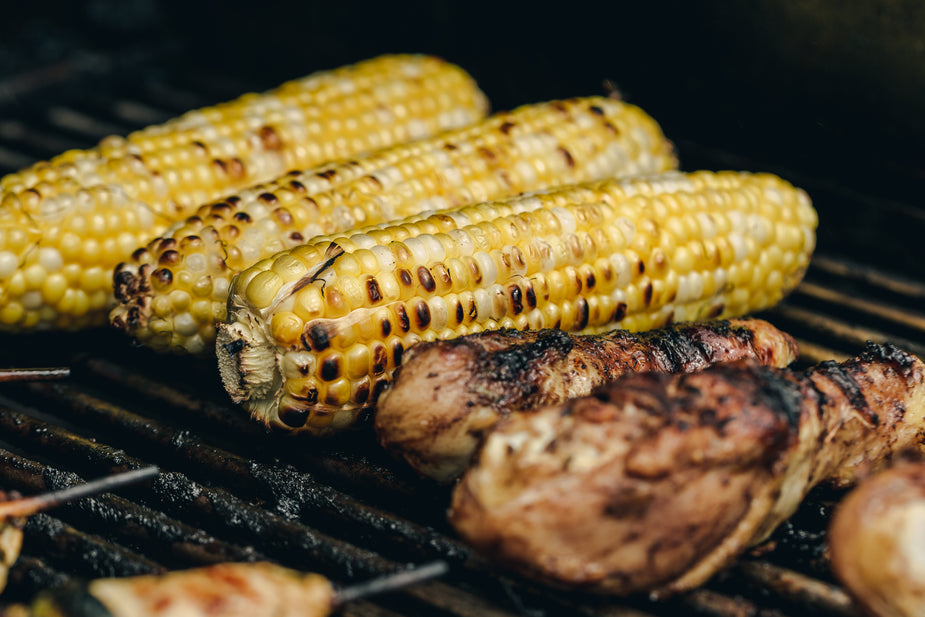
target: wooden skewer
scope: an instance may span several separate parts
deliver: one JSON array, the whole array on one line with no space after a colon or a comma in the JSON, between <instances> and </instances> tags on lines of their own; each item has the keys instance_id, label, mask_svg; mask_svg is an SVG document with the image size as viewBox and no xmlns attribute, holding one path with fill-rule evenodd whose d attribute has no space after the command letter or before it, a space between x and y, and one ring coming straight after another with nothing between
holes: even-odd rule
<instances>
[{"instance_id":1,"label":"wooden skewer","mask_svg":"<svg viewBox=\"0 0 925 617\"><path fill-rule=\"evenodd\" d=\"M14 368L0 369L0 382L26 381L49 380L63 379L70 376L70 368L66 367L54 367L50 368Z\"/></svg>"},{"instance_id":2,"label":"wooden skewer","mask_svg":"<svg viewBox=\"0 0 925 617\"><path fill-rule=\"evenodd\" d=\"M150 466L105 477L79 485L34 496L21 498L0 503L0 521L8 518L29 516L43 510L84 497L109 491L127 485L155 477L160 470L155 466Z\"/></svg>"}]
</instances>

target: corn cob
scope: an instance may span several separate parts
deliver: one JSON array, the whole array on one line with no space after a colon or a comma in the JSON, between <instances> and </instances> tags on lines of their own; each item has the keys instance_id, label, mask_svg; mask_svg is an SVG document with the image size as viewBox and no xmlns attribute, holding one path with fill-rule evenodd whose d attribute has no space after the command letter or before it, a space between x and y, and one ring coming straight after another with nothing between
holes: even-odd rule
<instances>
[{"instance_id":1,"label":"corn cob","mask_svg":"<svg viewBox=\"0 0 925 617\"><path fill-rule=\"evenodd\" d=\"M285 176L269 184L247 189L234 198L200 208L193 217L174 226L115 270L114 285L120 303L111 314L112 323L148 346L163 350L214 353L215 323L225 320L228 285L233 275L260 260L315 236L411 215L429 209L455 207L566 183L577 183L621 174L654 173L675 167L674 150L653 120L637 107L600 96L524 106L512 112L497 114L477 125L429 139L380 151L357 159Z\"/></svg>"},{"instance_id":2,"label":"corn cob","mask_svg":"<svg viewBox=\"0 0 925 617\"><path fill-rule=\"evenodd\" d=\"M264 423L322 434L349 427L372 407L411 344L504 327L522 329L558 328L568 331L599 332L616 327L637 331L680 321L738 316L770 307L800 282L815 244L816 213L805 193L773 175L730 172L671 173L658 176L606 181L568 187L419 216L324 237L260 261L237 276L229 293L228 322L219 326L216 349L223 382L231 397Z\"/></svg>"},{"instance_id":3,"label":"corn cob","mask_svg":"<svg viewBox=\"0 0 925 617\"><path fill-rule=\"evenodd\" d=\"M194 111L159 126L153 126L124 137L107 137L94 149L70 151L0 179L0 330L23 330L43 328L72 329L105 323L106 312L113 304L111 285L112 269L139 246L205 202L250 185L277 177L290 169L315 166L323 162L460 127L483 118L488 103L471 78L459 68L430 56L385 56L290 82L264 94L247 94L234 101Z\"/></svg>"}]
</instances>

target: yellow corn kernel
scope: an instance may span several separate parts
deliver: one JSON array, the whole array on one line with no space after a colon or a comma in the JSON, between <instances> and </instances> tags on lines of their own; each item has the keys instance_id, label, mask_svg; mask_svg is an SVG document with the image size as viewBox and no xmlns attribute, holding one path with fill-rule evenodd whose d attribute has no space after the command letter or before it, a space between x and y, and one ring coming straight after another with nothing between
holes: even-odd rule
<instances>
[{"instance_id":1,"label":"yellow corn kernel","mask_svg":"<svg viewBox=\"0 0 925 617\"><path fill-rule=\"evenodd\" d=\"M579 332L598 332L618 327L634 330L652 329L676 321L732 317L769 308L800 282L814 248L817 217L805 192L772 175L734 172L673 173L569 186L500 201L406 218L378 226L378 247L368 245L369 227L321 237L267 259L244 271L230 289L227 322L218 326L218 359L223 381L232 398L269 425L323 433L354 423L374 402L400 361L404 350L417 342L500 328L557 328ZM295 349L291 332L283 341L274 338L272 325L277 317L297 311L307 289L315 289L318 309L304 320ZM385 300L380 292L355 299L349 307L341 291L391 276L404 283L406 293ZM282 287L273 295L254 283L273 273L281 261L289 272L297 261L302 264L301 289L294 293ZM457 293L448 285L437 290L434 272L467 272L468 288ZM362 246L374 254L388 252L394 257L368 262L369 270L356 271L357 260L344 248ZM724 239L733 249L730 263L720 267L704 246ZM455 252L429 239L437 223L458 244ZM294 381L276 367L298 364L306 370ZM777 242L779 237L803 239L788 249ZM708 226L696 225L707 216L718 223ZM454 220L455 229L446 229L445 220ZM527 255L545 255L542 259L521 258ZM263 324L270 319L269 335Z\"/></svg>"},{"instance_id":2,"label":"yellow corn kernel","mask_svg":"<svg viewBox=\"0 0 925 617\"><path fill-rule=\"evenodd\" d=\"M303 243L312 237L443 208L451 208L553 186L617 176L665 171L677 165L672 148L654 121L638 108L605 97L593 97L531 105L496 115L476 125L409 144L393 147L355 160L286 175L266 185L251 188L232 199L201 207L194 217L169 229L168 239L202 238L196 249L209 255L207 269L197 272L197 277L229 281L235 273L283 249ZM341 274L353 277L356 273L392 264L411 264L430 252L458 258L457 236L447 235L457 226L452 214L415 220L416 227L392 231L391 240L409 240L400 253L392 253L382 241L381 231L373 229L355 240L356 245L343 247L347 254L338 263ZM170 292L147 282L168 251L186 252L159 239L135 253L134 261L121 265L116 273L117 298L123 303L111 313L112 322L151 348L184 351L181 336L155 336L144 327L151 296ZM483 247L524 233L523 223L514 218L505 229L484 228L484 235L467 240ZM434 271L435 294L442 294L451 283ZM362 289L354 287L338 291L351 306ZM399 294L408 289L402 278L415 278L418 272L409 270L397 279ZM224 298L216 298L214 314L224 311ZM184 258L171 268L174 275L186 268ZM212 322L202 322L203 329L212 329ZM387 294L397 291L390 285ZM522 269L522 263L509 266Z\"/></svg>"},{"instance_id":3,"label":"yellow corn kernel","mask_svg":"<svg viewBox=\"0 0 925 617\"><path fill-rule=\"evenodd\" d=\"M129 260L134 250L166 230L172 222L186 218L203 203L284 174L287 170L311 168L331 159L341 159L411 139L430 136L479 121L487 111L487 101L466 72L437 58L414 55L384 56L289 82L267 93L244 95L237 100L190 112L168 122L121 137L106 137L94 149L67 152L0 179L0 311L10 302L24 307L6 312L2 330L73 329L103 324L115 301L111 294L112 272L118 263ZM40 289L47 266L97 268L106 273L105 287L92 288L90 304L55 302L57 291L39 304L24 299L12 280L19 269L26 271L26 290ZM426 113L406 118L406 109L417 99L427 100ZM342 120L375 113L379 124L365 125ZM313 140L325 143L326 149L306 147ZM97 289L106 289L106 295L94 294ZM190 315L179 320L188 325Z\"/></svg>"}]
</instances>

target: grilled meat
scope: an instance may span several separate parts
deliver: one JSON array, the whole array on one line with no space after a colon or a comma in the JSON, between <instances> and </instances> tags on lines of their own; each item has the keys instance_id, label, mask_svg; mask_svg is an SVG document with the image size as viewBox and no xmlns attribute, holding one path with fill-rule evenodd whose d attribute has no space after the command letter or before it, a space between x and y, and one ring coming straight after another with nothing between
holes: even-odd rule
<instances>
[{"instance_id":1,"label":"grilled meat","mask_svg":"<svg viewBox=\"0 0 925 617\"><path fill-rule=\"evenodd\" d=\"M15 516L0 517L0 592L6 587L9 570L19 557L23 540L23 533L22 529L25 521L23 517ZM0 490L0 503L18 499L19 495L15 492L9 493Z\"/></svg>"},{"instance_id":2,"label":"grilled meat","mask_svg":"<svg viewBox=\"0 0 925 617\"><path fill-rule=\"evenodd\" d=\"M450 518L457 531L473 545L541 579L556 584L621 595L648 590L658 598L702 584L791 515L810 488L824 481L843 487L855 482L857 469L877 469L898 452L924 441L925 364L893 346L870 344L863 354L840 365L829 361L802 373L767 367L752 361L713 366L697 373L680 375L630 374L586 397L503 420L488 436L475 465L466 472L453 495Z\"/></svg>"},{"instance_id":3,"label":"grilled meat","mask_svg":"<svg viewBox=\"0 0 925 617\"><path fill-rule=\"evenodd\" d=\"M86 584L40 594L29 606L15 605L0 610L0 617L174 617L326 617L346 602L419 583L444 574L449 567L445 562L440 561L389 574L336 591L330 580L320 574L304 573L267 562L247 563L225 563L199 568L135 577L97 579Z\"/></svg>"},{"instance_id":4,"label":"grilled meat","mask_svg":"<svg viewBox=\"0 0 925 617\"><path fill-rule=\"evenodd\" d=\"M463 472L487 431L502 417L589 394L593 388L612 381L628 372L689 373L717 363L753 357L763 364L784 367L797 358L797 345L793 339L764 320L738 319L729 321L691 322L640 333L618 330L602 335L571 335L556 329L529 331L507 330L481 333L450 340L421 343L410 348L396 374L394 384L379 399L374 423L382 446L404 459L418 472L442 482L453 480Z\"/></svg>"},{"instance_id":5,"label":"grilled meat","mask_svg":"<svg viewBox=\"0 0 925 617\"><path fill-rule=\"evenodd\" d=\"M881 617L903 617L922 616L925 605L925 537L921 534L925 525L925 462L905 462L864 481L840 503L831 522L829 540L833 570L852 596L872 614Z\"/></svg>"}]
</instances>

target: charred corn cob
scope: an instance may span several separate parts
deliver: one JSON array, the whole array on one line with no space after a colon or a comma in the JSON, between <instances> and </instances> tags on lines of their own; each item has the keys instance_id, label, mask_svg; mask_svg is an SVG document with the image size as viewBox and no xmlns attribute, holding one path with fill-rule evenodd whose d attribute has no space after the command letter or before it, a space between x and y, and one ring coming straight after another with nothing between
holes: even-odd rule
<instances>
[{"instance_id":1,"label":"charred corn cob","mask_svg":"<svg viewBox=\"0 0 925 617\"><path fill-rule=\"evenodd\" d=\"M653 120L637 107L601 96L525 106L493 117L471 127L301 173L290 174L268 184L248 189L235 197L200 208L194 216L178 224L134 254L132 260L117 267L114 278L117 299L122 303L111 312L111 322L151 348L213 353L215 336L214 324L226 317L227 289L233 275L261 259L313 237L414 214L426 210L455 207L566 183L574 183L618 175L664 171L676 165L673 149Z\"/></svg>"},{"instance_id":2,"label":"charred corn cob","mask_svg":"<svg viewBox=\"0 0 925 617\"><path fill-rule=\"evenodd\" d=\"M190 112L162 125L150 127L125 137L106 137L95 149L70 151L0 179L0 329L76 328L104 323L112 302L112 269L140 246L203 203L255 183L267 181L293 168L303 168L465 125L481 119L488 108L484 96L464 71L431 56L386 56L290 82L264 94L249 94L231 102Z\"/></svg>"},{"instance_id":3,"label":"charred corn cob","mask_svg":"<svg viewBox=\"0 0 925 617\"><path fill-rule=\"evenodd\" d=\"M350 426L376 401L409 346L422 340L444 339L492 328L558 328L569 331L598 332L616 327L639 331L677 321L738 316L772 306L800 282L815 244L816 214L806 194L773 175L729 172L671 173L657 176L608 181L568 187L414 217L324 237L260 261L237 276L229 293L228 322L219 326L216 350L223 381L232 398L265 423L323 434Z\"/></svg>"}]
</instances>

